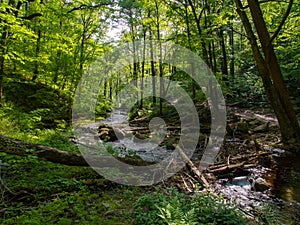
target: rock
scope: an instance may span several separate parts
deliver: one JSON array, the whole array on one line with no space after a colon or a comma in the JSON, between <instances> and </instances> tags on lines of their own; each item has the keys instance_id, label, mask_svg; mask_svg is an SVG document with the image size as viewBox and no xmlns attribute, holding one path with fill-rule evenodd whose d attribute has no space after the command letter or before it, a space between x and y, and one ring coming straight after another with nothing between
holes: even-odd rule
<instances>
[{"instance_id":1,"label":"rock","mask_svg":"<svg viewBox=\"0 0 300 225\"><path fill-rule=\"evenodd\" d=\"M258 133L260 133L267 132L269 128L269 122L267 123L265 123L254 128L253 131L253 132Z\"/></svg>"},{"instance_id":2,"label":"rock","mask_svg":"<svg viewBox=\"0 0 300 225\"><path fill-rule=\"evenodd\" d=\"M99 132L99 138L102 140L107 142L108 141L112 141L116 140L116 137L114 133L112 134L111 130L110 130L106 128L102 128Z\"/></svg>"},{"instance_id":3,"label":"rock","mask_svg":"<svg viewBox=\"0 0 300 225\"><path fill-rule=\"evenodd\" d=\"M260 177L254 180L253 178L249 178L249 181L252 187L255 191L263 192L269 189L269 186L265 179L264 179Z\"/></svg>"},{"instance_id":4,"label":"rock","mask_svg":"<svg viewBox=\"0 0 300 225\"><path fill-rule=\"evenodd\" d=\"M141 133L137 132L136 134L135 132L135 137L139 139L143 140L147 138L147 134L143 133Z\"/></svg>"},{"instance_id":5,"label":"rock","mask_svg":"<svg viewBox=\"0 0 300 225\"><path fill-rule=\"evenodd\" d=\"M123 131L118 128L114 128L114 129L106 124L100 124L98 129L99 137L101 140L106 141L116 141L116 140L124 138L125 135Z\"/></svg>"},{"instance_id":6,"label":"rock","mask_svg":"<svg viewBox=\"0 0 300 225\"><path fill-rule=\"evenodd\" d=\"M250 184L247 182L247 176L242 176L240 177L235 177L233 178L231 183L234 185L242 186Z\"/></svg>"},{"instance_id":7,"label":"rock","mask_svg":"<svg viewBox=\"0 0 300 225\"><path fill-rule=\"evenodd\" d=\"M114 131L119 140L124 138L126 135L122 130L118 128L114 128Z\"/></svg>"},{"instance_id":8,"label":"rock","mask_svg":"<svg viewBox=\"0 0 300 225\"><path fill-rule=\"evenodd\" d=\"M99 132L102 128L107 128L111 127L107 124L103 123L101 124L99 124L98 129Z\"/></svg>"},{"instance_id":9,"label":"rock","mask_svg":"<svg viewBox=\"0 0 300 225\"><path fill-rule=\"evenodd\" d=\"M148 138L149 134L137 132L132 133L134 134L133 141L137 143L142 142L146 139Z\"/></svg>"}]
</instances>

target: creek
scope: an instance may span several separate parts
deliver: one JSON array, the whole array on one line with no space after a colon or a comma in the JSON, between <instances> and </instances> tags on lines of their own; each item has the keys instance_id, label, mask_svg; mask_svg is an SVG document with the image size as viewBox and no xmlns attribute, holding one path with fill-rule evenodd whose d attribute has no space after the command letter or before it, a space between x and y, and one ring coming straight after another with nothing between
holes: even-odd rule
<instances>
[{"instance_id":1,"label":"creek","mask_svg":"<svg viewBox=\"0 0 300 225\"><path fill-rule=\"evenodd\" d=\"M158 162L162 160L171 154L173 150L168 149L164 146L161 146L154 142L148 141L137 141L134 135L130 134L132 130L140 128L136 127L129 126L127 117L129 117L125 113L119 110L115 110L110 116L103 120L92 123L87 123L89 124L84 125L85 128L92 129L96 132L100 124L106 124L109 126L120 130L129 135L125 138L119 139L120 140L104 143L108 146L111 146L113 150L117 153L119 157L124 157L130 155L135 154L142 158L145 162Z\"/></svg>"},{"instance_id":2,"label":"creek","mask_svg":"<svg viewBox=\"0 0 300 225\"><path fill-rule=\"evenodd\" d=\"M272 194L277 197L286 201L294 201L300 203L300 157L296 157L292 155L283 154L285 155L283 158L281 153L275 152L276 160L278 164L275 169L264 171L263 176L272 188ZM142 158L145 162L159 162L168 156L174 151L164 146L159 145L150 141L140 142L135 140L133 133L128 137L115 141L105 143L111 146L113 150L117 153L119 157L124 157L131 154L133 152ZM115 110L109 117L104 120L86 124L85 127L97 131L100 124L107 124L112 127L122 130L125 134L135 129L139 129L139 127L133 127L129 125L126 114L120 110ZM244 180L241 180L242 184L239 183L235 186L242 186L249 190L251 185ZM172 135L169 130L166 135ZM283 151L279 149L278 151Z\"/></svg>"}]
</instances>

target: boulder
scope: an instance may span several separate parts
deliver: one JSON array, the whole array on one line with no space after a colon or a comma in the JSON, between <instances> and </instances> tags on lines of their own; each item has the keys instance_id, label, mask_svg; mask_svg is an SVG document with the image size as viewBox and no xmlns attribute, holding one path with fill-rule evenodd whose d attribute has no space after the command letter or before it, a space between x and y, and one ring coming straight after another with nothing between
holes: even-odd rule
<instances>
[{"instance_id":1,"label":"boulder","mask_svg":"<svg viewBox=\"0 0 300 225\"><path fill-rule=\"evenodd\" d=\"M134 136L133 141L138 143L139 142L143 142L143 140L147 139L149 135L150 134L138 132L134 132Z\"/></svg>"},{"instance_id":2,"label":"boulder","mask_svg":"<svg viewBox=\"0 0 300 225\"><path fill-rule=\"evenodd\" d=\"M261 192L263 192L269 189L269 186L266 180L260 177L256 179L250 178L249 177L249 181L251 185L253 190Z\"/></svg>"},{"instance_id":3,"label":"boulder","mask_svg":"<svg viewBox=\"0 0 300 225\"><path fill-rule=\"evenodd\" d=\"M116 140L124 138L125 135L123 131L118 128L113 128L106 124L100 124L98 129L99 137L101 140L106 141L116 141Z\"/></svg>"},{"instance_id":4,"label":"boulder","mask_svg":"<svg viewBox=\"0 0 300 225\"><path fill-rule=\"evenodd\" d=\"M269 189L269 186L265 179L259 177L259 179L258 177L255 181L254 187L256 191L264 192L265 191Z\"/></svg>"}]
</instances>

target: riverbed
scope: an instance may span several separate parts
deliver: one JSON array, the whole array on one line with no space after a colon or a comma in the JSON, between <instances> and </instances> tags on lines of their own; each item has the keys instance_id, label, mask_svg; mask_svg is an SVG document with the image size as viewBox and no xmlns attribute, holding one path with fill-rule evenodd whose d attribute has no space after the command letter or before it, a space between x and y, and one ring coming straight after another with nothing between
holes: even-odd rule
<instances>
[{"instance_id":1,"label":"riverbed","mask_svg":"<svg viewBox=\"0 0 300 225\"><path fill-rule=\"evenodd\" d=\"M278 164L275 168L265 170L262 175L270 185L271 189L271 194L286 201L294 201L300 203L300 157L295 157L294 155L284 154L280 149L274 153L275 158ZM143 159L145 161L155 163L160 161L169 156L173 151L172 149L168 149L166 146L162 146L152 142L147 141L143 142L136 141L135 136L131 134L125 138L112 142L105 143L106 145L110 145L115 152L117 152L119 157L125 157L133 152ZM122 130L125 133L139 127L131 127L127 119L127 114L119 110L115 110L109 117L103 120L83 125L87 128L92 129L96 132L100 124L107 124L112 127ZM245 188L248 189L250 184L243 180ZM169 135L172 133L166 133Z\"/></svg>"}]
</instances>

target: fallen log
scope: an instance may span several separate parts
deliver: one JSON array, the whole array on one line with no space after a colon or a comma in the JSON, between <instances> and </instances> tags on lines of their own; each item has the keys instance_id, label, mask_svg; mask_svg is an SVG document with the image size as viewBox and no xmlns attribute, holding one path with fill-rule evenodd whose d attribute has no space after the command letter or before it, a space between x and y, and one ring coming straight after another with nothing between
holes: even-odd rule
<instances>
[{"instance_id":1,"label":"fallen log","mask_svg":"<svg viewBox=\"0 0 300 225\"><path fill-rule=\"evenodd\" d=\"M137 127L133 128L125 129L126 132L140 131L145 130L149 130L149 128L147 127Z\"/></svg>"},{"instance_id":2,"label":"fallen log","mask_svg":"<svg viewBox=\"0 0 300 225\"><path fill-rule=\"evenodd\" d=\"M180 156L182 157L185 162L187 162L188 166L192 169L193 173L199 178L200 178L200 179L202 183L205 187L210 187L209 183L208 182L204 176L201 172L194 164L190 159L178 145L174 145L175 149L179 152Z\"/></svg>"},{"instance_id":3,"label":"fallen log","mask_svg":"<svg viewBox=\"0 0 300 225\"><path fill-rule=\"evenodd\" d=\"M245 162L240 163L231 165L227 165L227 164L224 166L219 168L213 169L208 168L207 171L207 172L212 173L218 173L216 174L223 173L228 173L232 171L237 168L242 168L244 166Z\"/></svg>"},{"instance_id":4,"label":"fallen log","mask_svg":"<svg viewBox=\"0 0 300 225\"><path fill-rule=\"evenodd\" d=\"M3 152L9 154L23 156L34 155L38 157L39 159L70 166L79 166L108 167L115 167L115 161L111 158L113 157L94 155L84 155L71 152L62 151L62 150L55 148L23 141L5 136L0 135L0 152ZM140 166L149 165L150 163L144 161L128 158L114 157L123 162L128 164Z\"/></svg>"}]
</instances>

